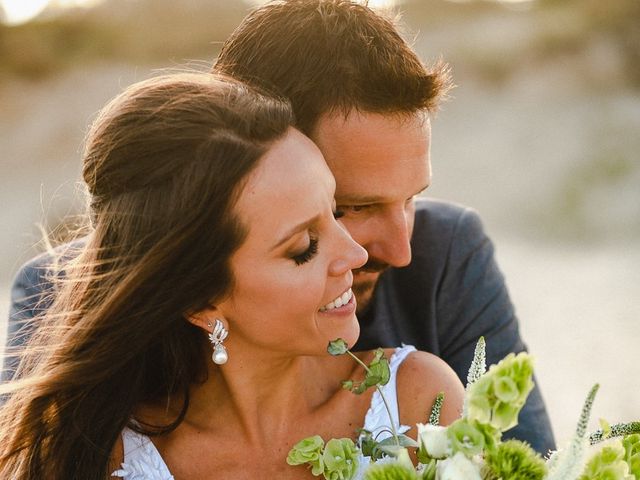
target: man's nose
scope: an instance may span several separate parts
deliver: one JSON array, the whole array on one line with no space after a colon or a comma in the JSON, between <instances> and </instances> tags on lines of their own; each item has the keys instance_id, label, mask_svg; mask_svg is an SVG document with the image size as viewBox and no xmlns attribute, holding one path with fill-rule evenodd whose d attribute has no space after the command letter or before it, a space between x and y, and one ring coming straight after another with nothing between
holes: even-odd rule
<instances>
[{"instance_id":1,"label":"man's nose","mask_svg":"<svg viewBox=\"0 0 640 480\"><path fill-rule=\"evenodd\" d=\"M382 218L378 229L371 242L367 245L370 257L395 267L402 267L408 265L411 260L411 248L410 244L411 228L413 218L408 217L414 213L406 210L404 206L400 208L396 208L389 212Z\"/></svg>"}]
</instances>

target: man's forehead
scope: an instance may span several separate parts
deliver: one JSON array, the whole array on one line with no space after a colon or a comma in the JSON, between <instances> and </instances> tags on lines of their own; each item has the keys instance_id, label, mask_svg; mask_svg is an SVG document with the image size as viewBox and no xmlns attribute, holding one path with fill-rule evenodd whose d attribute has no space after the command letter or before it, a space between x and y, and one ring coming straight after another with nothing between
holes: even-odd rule
<instances>
[{"instance_id":1,"label":"man's forehead","mask_svg":"<svg viewBox=\"0 0 640 480\"><path fill-rule=\"evenodd\" d=\"M361 126L365 128L370 124L372 119L384 122L386 121L397 124L430 126L430 115L428 110L395 111L385 112L369 111L365 109L353 108L346 110L338 108L334 108L321 113L308 135L313 138L320 134L322 130L333 128L340 128Z\"/></svg>"}]
</instances>

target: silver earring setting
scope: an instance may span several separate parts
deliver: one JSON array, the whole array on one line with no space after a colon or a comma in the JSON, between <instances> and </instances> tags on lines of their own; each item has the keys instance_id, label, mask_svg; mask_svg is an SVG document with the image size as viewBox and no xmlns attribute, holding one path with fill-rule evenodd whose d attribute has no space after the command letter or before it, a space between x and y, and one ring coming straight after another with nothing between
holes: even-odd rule
<instances>
[{"instance_id":1,"label":"silver earring setting","mask_svg":"<svg viewBox=\"0 0 640 480\"><path fill-rule=\"evenodd\" d=\"M228 359L228 354L223 342L228 335L228 332L220 319L215 319L215 326L210 323L212 322L207 322L209 327L213 327L213 331L208 336L213 346L213 350L212 359L215 364L220 365L225 364Z\"/></svg>"}]
</instances>

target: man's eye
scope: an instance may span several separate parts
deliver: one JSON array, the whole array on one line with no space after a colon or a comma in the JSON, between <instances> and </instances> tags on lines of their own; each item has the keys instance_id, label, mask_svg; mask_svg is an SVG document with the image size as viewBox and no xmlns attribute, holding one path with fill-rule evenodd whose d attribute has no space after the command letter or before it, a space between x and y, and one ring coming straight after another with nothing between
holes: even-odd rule
<instances>
[{"instance_id":1,"label":"man's eye","mask_svg":"<svg viewBox=\"0 0 640 480\"><path fill-rule=\"evenodd\" d=\"M368 205L352 205L348 206L342 207L340 209L344 211L346 213L359 213L364 211L370 208L372 206Z\"/></svg>"}]
</instances>

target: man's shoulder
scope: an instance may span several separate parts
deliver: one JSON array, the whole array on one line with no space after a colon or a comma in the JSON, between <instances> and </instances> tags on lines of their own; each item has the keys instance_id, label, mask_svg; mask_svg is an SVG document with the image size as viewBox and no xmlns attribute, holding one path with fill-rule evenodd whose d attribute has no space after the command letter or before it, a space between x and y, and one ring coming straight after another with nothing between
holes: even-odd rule
<instances>
[{"instance_id":1,"label":"man's shoulder","mask_svg":"<svg viewBox=\"0 0 640 480\"><path fill-rule=\"evenodd\" d=\"M33 289L38 290L42 289L42 285L48 283L47 277L67 261L76 256L79 250L85 243L84 238L73 242L66 243L59 246L54 249L43 252L28 261L21 266L14 278L14 288L20 287L28 293Z\"/></svg>"},{"instance_id":2,"label":"man's shoulder","mask_svg":"<svg viewBox=\"0 0 640 480\"><path fill-rule=\"evenodd\" d=\"M457 228L460 224L471 221L479 221L479 215L474 209L457 203L443 200L421 197L416 200L415 205L415 228L436 227L451 229Z\"/></svg>"},{"instance_id":3,"label":"man's shoulder","mask_svg":"<svg viewBox=\"0 0 640 480\"><path fill-rule=\"evenodd\" d=\"M459 243L468 240L474 241L485 236L481 220L477 212L473 209L456 203L433 199L421 198L416 201L414 230L412 237L412 251L418 255L424 250L428 250L430 258L435 254L444 254L449 250L454 240Z\"/></svg>"}]
</instances>

